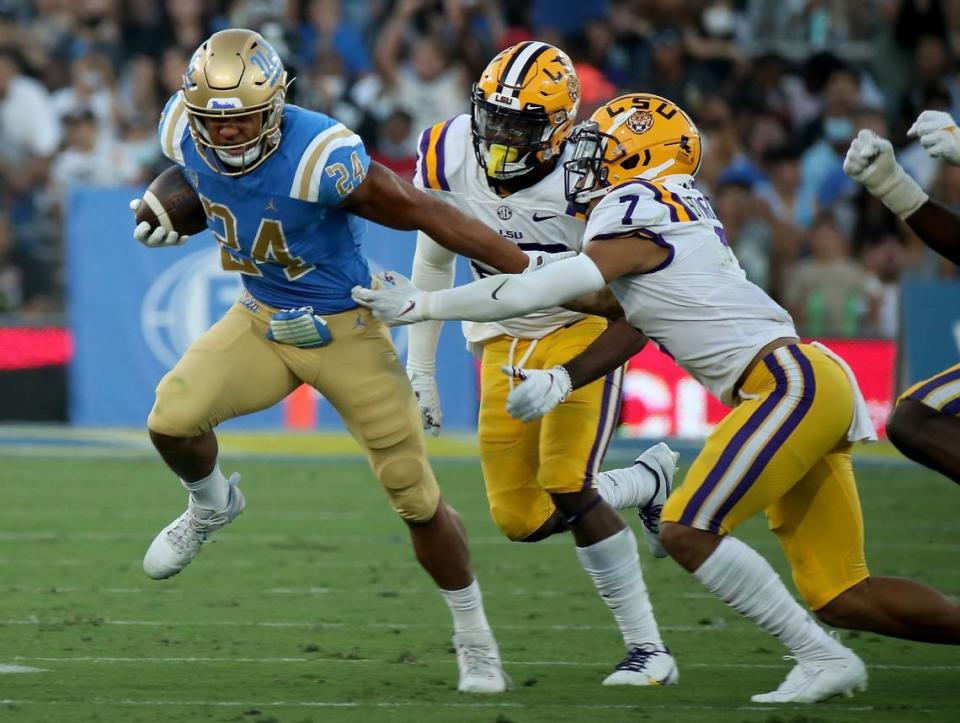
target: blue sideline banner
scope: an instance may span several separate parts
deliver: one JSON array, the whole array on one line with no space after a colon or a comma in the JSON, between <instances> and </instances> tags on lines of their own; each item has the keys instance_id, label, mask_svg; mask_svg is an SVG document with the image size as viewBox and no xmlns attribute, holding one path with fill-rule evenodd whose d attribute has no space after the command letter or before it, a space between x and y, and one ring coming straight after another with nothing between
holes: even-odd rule
<instances>
[{"instance_id":1,"label":"blue sideline banner","mask_svg":"<svg viewBox=\"0 0 960 723\"><path fill-rule=\"evenodd\" d=\"M87 189L77 189L70 195L66 220L68 310L75 348L70 368L69 418L74 425L143 427L153 402L155 386L164 374L173 366L192 341L219 319L241 292L240 275L221 271L218 248L209 231L196 236L182 247L154 249L143 247L132 238L133 218L127 206L137 189ZM477 391L475 365L464 344L458 323L446 324L436 359L445 426L462 431L476 426ZM392 268L410 275L416 235L370 224L364 246L373 273ZM282 405L227 424L236 428L281 428L284 416ZM339 418L325 401L318 400L317 420L319 428L340 428ZM400 355L405 358L407 334L403 327L393 334ZM466 263L458 260L458 284L470 276Z\"/></svg>"},{"instance_id":2,"label":"blue sideline banner","mask_svg":"<svg viewBox=\"0 0 960 723\"><path fill-rule=\"evenodd\" d=\"M902 334L899 391L918 381L960 362L960 281L905 281L902 290Z\"/></svg>"}]
</instances>

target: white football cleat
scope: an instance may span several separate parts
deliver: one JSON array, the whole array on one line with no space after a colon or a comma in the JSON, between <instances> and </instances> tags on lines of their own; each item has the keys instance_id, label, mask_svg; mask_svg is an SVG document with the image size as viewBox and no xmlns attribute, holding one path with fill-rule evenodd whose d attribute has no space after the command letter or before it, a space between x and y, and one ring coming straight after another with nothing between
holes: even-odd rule
<instances>
[{"instance_id":1,"label":"white football cleat","mask_svg":"<svg viewBox=\"0 0 960 723\"><path fill-rule=\"evenodd\" d=\"M679 453L675 452L665 443L661 442L644 451L635 461L634 465L642 465L654 475L657 481L657 490L651 499L637 510L643 526L644 537L653 556L657 558L664 558L669 555L660 541L661 517L662 509L672 490L673 478L676 472Z\"/></svg>"},{"instance_id":2,"label":"white football cleat","mask_svg":"<svg viewBox=\"0 0 960 723\"><path fill-rule=\"evenodd\" d=\"M229 493L226 509L218 511L197 507L189 498L187 510L159 533L154 539L143 560L143 568L147 575L154 579L164 579L177 574L192 561L199 551L202 545L208 541L211 534L225 526L241 514L245 507L245 499L237 485L241 476L235 473L227 480Z\"/></svg>"},{"instance_id":3,"label":"white football cleat","mask_svg":"<svg viewBox=\"0 0 960 723\"><path fill-rule=\"evenodd\" d=\"M679 683L679 673L676 663L669 650L665 648L661 649L652 644L632 647L625 658L616 666L614 671L602 683L607 686L618 685L650 686L673 685Z\"/></svg>"},{"instance_id":4,"label":"white football cleat","mask_svg":"<svg viewBox=\"0 0 960 723\"><path fill-rule=\"evenodd\" d=\"M513 687L512 681L503 669L497 645L492 633L463 633L455 634L453 640L458 662L459 674L458 691L466 693L485 693L489 694L500 693Z\"/></svg>"},{"instance_id":5,"label":"white football cleat","mask_svg":"<svg viewBox=\"0 0 960 723\"><path fill-rule=\"evenodd\" d=\"M868 676L864 662L852 651L847 649L845 654L837 657L805 661L799 661L776 690L768 693L753 695L751 701L759 703L817 703L839 695L852 697L854 691L866 691Z\"/></svg>"}]
</instances>

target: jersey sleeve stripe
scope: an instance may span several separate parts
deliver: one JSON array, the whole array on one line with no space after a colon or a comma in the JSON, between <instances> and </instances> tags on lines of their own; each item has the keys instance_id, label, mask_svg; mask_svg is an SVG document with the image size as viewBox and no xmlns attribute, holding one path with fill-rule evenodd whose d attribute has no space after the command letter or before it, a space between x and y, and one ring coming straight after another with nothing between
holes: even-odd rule
<instances>
[{"instance_id":1,"label":"jersey sleeve stripe","mask_svg":"<svg viewBox=\"0 0 960 723\"><path fill-rule=\"evenodd\" d=\"M683 201L679 195L673 192L668 192L673 201L679 206L682 211L681 216L681 220L692 221L696 219L697 217Z\"/></svg>"},{"instance_id":2,"label":"jersey sleeve stripe","mask_svg":"<svg viewBox=\"0 0 960 723\"><path fill-rule=\"evenodd\" d=\"M360 137L346 129L346 134L334 134L324 145L320 150L321 154L316 163L309 179L308 190L306 200L312 202L318 202L320 193L320 187L325 173L329 170L327 163L330 155L339 148L355 146L362 144Z\"/></svg>"},{"instance_id":3,"label":"jersey sleeve stripe","mask_svg":"<svg viewBox=\"0 0 960 723\"><path fill-rule=\"evenodd\" d=\"M423 174L423 181L426 188L437 190L449 191L450 187L448 183L443 169L444 157L443 141L451 121L437 124L431 128L427 137L427 148L422 152Z\"/></svg>"},{"instance_id":4,"label":"jersey sleeve stripe","mask_svg":"<svg viewBox=\"0 0 960 723\"><path fill-rule=\"evenodd\" d=\"M655 200L668 208L670 219L673 223L679 223L681 220L688 221L694 220L689 212L677 201L669 197L675 195L666 191L656 184L642 179L636 181L652 192Z\"/></svg>"},{"instance_id":5,"label":"jersey sleeve stripe","mask_svg":"<svg viewBox=\"0 0 960 723\"><path fill-rule=\"evenodd\" d=\"M329 144L338 139L356 135L339 123L319 134L311 142L304 151L299 162L290 191L290 196L302 200L311 200L308 198L314 177L318 170L322 173L322 165L317 166Z\"/></svg>"},{"instance_id":6,"label":"jersey sleeve stripe","mask_svg":"<svg viewBox=\"0 0 960 723\"><path fill-rule=\"evenodd\" d=\"M169 111L163 117L161 131L161 144L163 154L169 159L182 164L184 160L182 149L180 143L188 121L182 96L178 94Z\"/></svg>"},{"instance_id":7,"label":"jersey sleeve stripe","mask_svg":"<svg viewBox=\"0 0 960 723\"><path fill-rule=\"evenodd\" d=\"M444 123L437 144L437 177L440 183L442 190L446 191L450 191L450 186L447 180L445 172L445 138L452 121L451 119Z\"/></svg>"},{"instance_id":8,"label":"jersey sleeve stripe","mask_svg":"<svg viewBox=\"0 0 960 723\"><path fill-rule=\"evenodd\" d=\"M427 164L426 159L430 136L432 128L422 131L419 144L419 159L415 181L419 180L421 187L427 187Z\"/></svg>"}]
</instances>

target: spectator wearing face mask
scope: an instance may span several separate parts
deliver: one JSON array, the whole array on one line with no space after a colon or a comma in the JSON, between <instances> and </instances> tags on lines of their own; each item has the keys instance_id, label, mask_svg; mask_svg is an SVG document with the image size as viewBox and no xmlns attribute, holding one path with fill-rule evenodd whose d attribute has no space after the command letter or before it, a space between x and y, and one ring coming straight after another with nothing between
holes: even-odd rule
<instances>
[{"instance_id":1,"label":"spectator wearing face mask","mask_svg":"<svg viewBox=\"0 0 960 723\"><path fill-rule=\"evenodd\" d=\"M819 124L818 140L806 150L801 161L802 177L798 214L799 221L806 226L812 225L825 182L838 172L842 174L843 156L855 133L854 112L860 104L859 82L856 74L850 68L841 68L834 71L827 80L823 95L823 115Z\"/></svg>"}]
</instances>

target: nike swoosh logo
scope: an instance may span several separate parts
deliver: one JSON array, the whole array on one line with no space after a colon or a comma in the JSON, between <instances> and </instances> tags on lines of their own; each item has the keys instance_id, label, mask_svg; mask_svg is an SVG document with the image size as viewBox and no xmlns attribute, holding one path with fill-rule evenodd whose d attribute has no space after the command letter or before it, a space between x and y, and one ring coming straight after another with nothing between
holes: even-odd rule
<instances>
[{"instance_id":1,"label":"nike swoosh logo","mask_svg":"<svg viewBox=\"0 0 960 723\"><path fill-rule=\"evenodd\" d=\"M558 215L554 214L541 215L537 213L534 213L533 218L533 222L540 222L554 218Z\"/></svg>"},{"instance_id":2,"label":"nike swoosh logo","mask_svg":"<svg viewBox=\"0 0 960 723\"><path fill-rule=\"evenodd\" d=\"M415 301L410 300L407 305L398 315L398 317L402 316L406 314L412 310L415 306Z\"/></svg>"},{"instance_id":3,"label":"nike swoosh logo","mask_svg":"<svg viewBox=\"0 0 960 723\"><path fill-rule=\"evenodd\" d=\"M491 296L493 300L498 300L497 294L508 282L508 280L504 280L492 293Z\"/></svg>"}]
</instances>

